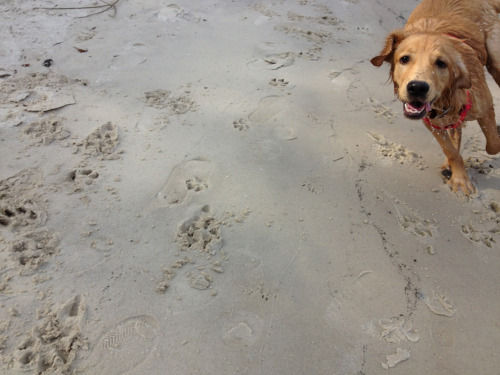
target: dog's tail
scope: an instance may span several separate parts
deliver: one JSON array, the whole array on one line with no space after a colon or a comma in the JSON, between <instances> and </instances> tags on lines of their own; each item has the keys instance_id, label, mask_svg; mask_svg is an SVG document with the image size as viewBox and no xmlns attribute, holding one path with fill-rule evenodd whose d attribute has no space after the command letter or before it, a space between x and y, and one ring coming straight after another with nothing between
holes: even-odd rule
<instances>
[{"instance_id":1,"label":"dog's tail","mask_svg":"<svg viewBox=\"0 0 500 375\"><path fill-rule=\"evenodd\" d=\"M497 13L500 13L500 0L489 0L489 2L493 8L494 8Z\"/></svg>"}]
</instances>

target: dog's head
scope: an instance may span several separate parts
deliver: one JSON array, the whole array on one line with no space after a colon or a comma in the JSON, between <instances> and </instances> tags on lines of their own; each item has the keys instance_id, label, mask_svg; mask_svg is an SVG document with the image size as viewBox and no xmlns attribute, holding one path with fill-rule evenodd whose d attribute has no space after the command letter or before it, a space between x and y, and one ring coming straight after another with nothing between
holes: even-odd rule
<instances>
[{"instance_id":1,"label":"dog's head","mask_svg":"<svg viewBox=\"0 0 500 375\"><path fill-rule=\"evenodd\" d=\"M385 46L379 55L370 60L374 66L381 66L383 62L387 62L391 65L390 77L394 84L395 95L404 103L404 116L413 119L422 119L431 109L432 104L437 100L450 96L455 89L466 89L471 87L471 78L464 62L464 51L467 46L460 40L454 37L447 35L423 33L419 33L406 36L403 31L394 31L387 38Z\"/></svg>"}]
</instances>

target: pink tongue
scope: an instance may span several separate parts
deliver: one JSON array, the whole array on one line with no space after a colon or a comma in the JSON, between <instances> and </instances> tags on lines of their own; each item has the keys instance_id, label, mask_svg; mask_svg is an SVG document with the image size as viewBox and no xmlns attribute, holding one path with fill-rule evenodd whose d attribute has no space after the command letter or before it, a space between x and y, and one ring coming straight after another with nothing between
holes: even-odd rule
<instances>
[{"instance_id":1,"label":"pink tongue","mask_svg":"<svg viewBox=\"0 0 500 375\"><path fill-rule=\"evenodd\" d=\"M431 107L430 103L426 103L425 106L426 112L430 112L431 111Z\"/></svg>"}]
</instances>

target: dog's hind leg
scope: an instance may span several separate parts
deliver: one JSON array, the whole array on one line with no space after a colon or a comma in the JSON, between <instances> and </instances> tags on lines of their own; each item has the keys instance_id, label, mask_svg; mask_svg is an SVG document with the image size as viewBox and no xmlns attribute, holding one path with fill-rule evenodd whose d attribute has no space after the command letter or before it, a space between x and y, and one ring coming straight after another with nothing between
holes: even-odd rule
<instances>
[{"instance_id":1,"label":"dog's hind leg","mask_svg":"<svg viewBox=\"0 0 500 375\"><path fill-rule=\"evenodd\" d=\"M500 21L497 20L492 28L488 33L486 40L486 45L488 56L486 66L488 71L492 76L498 85L500 86ZM500 153L500 127L496 126L495 113L493 109L493 103L491 103L491 107L483 117L477 120L486 138L486 151L492 155ZM500 0L493 1L496 11L500 12Z\"/></svg>"},{"instance_id":2,"label":"dog's hind leg","mask_svg":"<svg viewBox=\"0 0 500 375\"><path fill-rule=\"evenodd\" d=\"M498 129L496 124L495 117L495 113L492 105L489 110L485 114L482 118L477 119L478 122L485 136L486 140L486 150L488 154L493 155L500 153L500 137Z\"/></svg>"},{"instance_id":3,"label":"dog's hind leg","mask_svg":"<svg viewBox=\"0 0 500 375\"><path fill-rule=\"evenodd\" d=\"M486 41L486 47L488 54L488 58L486 64L487 69L494 79L500 87L500 21L497 21L492 28L488 33Z\"/></svg>"}]
</instances>

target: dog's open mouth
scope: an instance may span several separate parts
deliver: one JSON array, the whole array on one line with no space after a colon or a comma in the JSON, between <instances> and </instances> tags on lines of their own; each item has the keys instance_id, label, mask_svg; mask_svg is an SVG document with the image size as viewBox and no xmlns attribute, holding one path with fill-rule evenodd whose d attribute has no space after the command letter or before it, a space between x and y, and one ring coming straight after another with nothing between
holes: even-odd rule
<instances>
[{"instance_id":1,"label":"dog's open mouth","mask_svg":"<svg viewBox=\"0 0 500 375\"><path fill-rule=\"evenodd\" d=\"M427 113L431 111L431 102L425 103L423 103L418 101L414 101L412 102L405 102L403 108L405 117L412 119L421 119L425 117Z\"/></svg>"}]
</instances>

